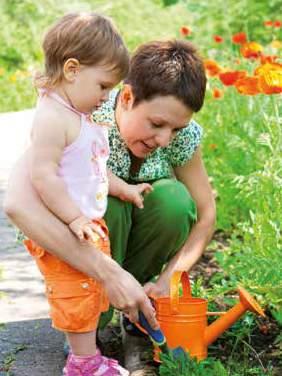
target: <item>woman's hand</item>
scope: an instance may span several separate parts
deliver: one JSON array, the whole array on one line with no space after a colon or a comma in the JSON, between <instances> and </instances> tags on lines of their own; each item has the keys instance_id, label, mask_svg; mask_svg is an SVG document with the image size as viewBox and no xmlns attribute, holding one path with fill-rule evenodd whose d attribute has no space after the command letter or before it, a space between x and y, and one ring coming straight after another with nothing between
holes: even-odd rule
<instances>
[{"instance_id":1,"label":"woman's hand","mask_svg":"<svg viewBox=\"0 0 282 376\"><path fill-rule=\"evenodd\" d=\"M107 294L111 304L116 308L124 312L131 322L135 323L139 321L139 312L142 311L152 328L158 330L159 326L155 316L156 314L154 309L148 297L139 282L128 272L123 269L119 266L112 264L113 269L107 269L104 274L103 285L107 292Z\"/></svg>"},{"instance_id":2,"label":"woman's hand","mask_svg":"<svg viewBox=\"0 0 282 376\"><path fill-rule=\"evenodd\" d=\"M147 282L143 287L146 293L149 297L156 298L165 297L170 295L170 285L169 280L162 279L164 280L159 280L156 282Z\"/></svg>"}]
</instances>

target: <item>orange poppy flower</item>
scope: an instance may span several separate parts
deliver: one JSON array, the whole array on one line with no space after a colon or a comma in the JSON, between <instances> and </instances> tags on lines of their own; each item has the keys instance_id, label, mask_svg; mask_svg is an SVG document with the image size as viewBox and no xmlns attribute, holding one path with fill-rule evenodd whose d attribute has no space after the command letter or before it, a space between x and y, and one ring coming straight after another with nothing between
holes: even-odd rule
<instances>
[{"instance_id":1,"label":"orange poppy flower","mask_svg":"<svg viewBox=\"0 0 282 376\"><path fill-rule=\"evenodd\" d=\"M263 54L260 56L260 60L261 64L269 63L273 63L277 60L277 56L275 55L263 55Z\"/></svg>"},{"instance_id":2,"label":"orange poppy flower","mask_svg":"<svg viewBox=\"0 0 282 376\"><path fill-rule=\"evenodd\" d=\"M184 37L189 36L192 32L192 30L187 26L182 26L180 29L180 34Z\"/></svg>"},{"instance_id":3,"label":"orange poppy flower","mask_svg":"<svg viewBox=\"0 0 282 376\"><path fill-rule=\"evenodd\" d=\"M216 43L222 43L224 39L220 36L218 35L214 35L213 38Z\"/></svg>"},{"instance_id":4,"label":"orange poppy flower","mask_svg":"<svg viewBox=\"0 0 282 376\"><path fill-rule=\"evenodd\" d=\"M268 27L272 27L273 25L273 21L269 20L265 21L264 21L263 25L264 23L264 26Z\"/></svg>"},{"instance_id":5,"label":"orange poppy flower","mask_svg":"<svg viewBox=\"0 0 282 376\"><path fill-rule=\"evenodd\" d=\"M232 42L236 44L242 44L247 42L247 37L245 33L244 32L240 32L235 34L232 36Z\"/></svg>"},{"instance_id":6,"label":"orange poppy flower","mask_svg":"<svg viewBox=\"0 0 282 376\"><path fill-rule=\"evenodd\" d=\"M255 42L248 42L246 43L245 43L241 46L240 51L243 57L248 58L257 58L262 54L263 48L259 43Z\"/></svg>"},{"instance_id":7,"label":"orange poppy flower","mask_svg":"<svg viewBox=\"0 0 282 376\"><path fill-rule=\"evenodd\" d=\"M218 88L214 88L212 92L212 95L214 99L219 99L223 97L223 91Z\"/></svg>"},{"instance_id":8,"label":"orange poppy flower","mask_svg":"<svg viewBox=\"0 0 282 376\"><path fill-rule=\"evenodd\" d=\"M281 94L282 92L282 85L280 81L280 86L278 83L277 85L274 83L269 84L269 82L266 78L265 76L259 76L259 86L262 92L265 94L271 95L272 94Z\"/></svg>"},{"instance_id":9,"label":"orange poppy flower","mask_svg":"<svg viewBox=\"0 0 282 376\"><path fill-rule=\"evenodd\" d=\"M276 63L266 63L256 68L256 69L254 73L259 79L259 84L261 91L265 94L277 94L282 93L282 64Z\"/></svg>"},{"instance_id":10,"label":"orange poppy flower","mask_svg":"<svg viewBox=\"0 0 282 376\"><path fill-rule=\"evenodd\" d=\"M245 77L240 79L236 81L234 85L239 93L245 95L255 95L260 93L259 83L259 79L257 76L251 77Z\"/></svg>"},{"instance_id":11,"label":"orange poppy flower","mask_svg":"<svg viewBox=\"0 0 282 376\"><path fill-rule=\"evenodd\" d=\"M204 65L208 75L211 77L217 76L220 71L221 73L222 68L220 67L216 61L209 59L208 59L204 61Z\"/></svg>"},{"instance_id":12,"label":"orange poppy flower","mask_svg":"<svg viewBox=\"0 0 282 376\"><path fill-rule=\"evenodd\" d=\"M277 20L278 21L274 21L273 24L273 26L276 28L281 28L282 24L282 22Z\"/></svg>"},{"instance_id":13,"label":"orange poppy flower","mask_svg":"<svg viewBox=\"0 0 282 376\"><path fill-rule=\"evenodd\" d=\"M227 86L229 86L234 85L234 84L237 80L246 76L246 72L244 71L225 71L227 72L223 72L219 73L219 78L222 83Z\"/></svg>"},{"instance_id":14,"label":"orange poppy flower","mask_svg":"<svg viewBox=\"0 0 282 376\"><path fill-rule=\"evenodd\" d=\"M212 150L216 150L218 146L216 145L218 144L213 143L209 145L209 148Z\"/></svg>"}]
</instances>

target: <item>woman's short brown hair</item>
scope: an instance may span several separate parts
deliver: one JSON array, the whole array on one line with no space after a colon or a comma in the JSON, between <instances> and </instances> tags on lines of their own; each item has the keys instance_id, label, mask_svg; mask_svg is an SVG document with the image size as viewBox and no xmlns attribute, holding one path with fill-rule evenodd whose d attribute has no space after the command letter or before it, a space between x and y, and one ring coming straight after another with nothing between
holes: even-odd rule
<instances>
[{"instance_id":1,"label":"woman's short brown hair","mask_svg":"<svg viewBox=\"0 0 282 376\"><path fill-rule=\"evenodd\" d=\"M88 65L90 66L98 64L109 65L116 73L119 80L123 79L127 74L129 66L129 55L121 37L110 19L104 16L94 13L70 13L58 20L47 32L43 41L43 48L45 60L45 71L43 75L39 75L35 81L36 86L51 87L55 85L61 81L63 77L63 67L68 58L75 58L83 65Z\"/></svg>"},{"instance_id":2,"label":"woman's short brown hair","mask_svg":"<svg viewBox=\"0 0 282 376\"><path fill-rule=\"evenodd\" d=\"M195 48L190 42L182 40L173 40L169 41L155 41L143 44L136 51L132 57L130 65L130 70L125 82L131 85L135 99L134 106L144 100L150 100L157 96L173 96L180 100L189 108L195 112L199 111L203 104L206 87L206 77L203 62L199 56Z\"/></svg>"}]
</instances>

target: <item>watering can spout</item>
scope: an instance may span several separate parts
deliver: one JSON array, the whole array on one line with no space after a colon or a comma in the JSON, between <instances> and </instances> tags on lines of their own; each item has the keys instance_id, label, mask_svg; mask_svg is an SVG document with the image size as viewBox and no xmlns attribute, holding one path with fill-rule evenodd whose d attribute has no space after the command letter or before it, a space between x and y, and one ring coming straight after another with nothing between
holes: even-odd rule
<instances>
[{"instance_id":1,"label":"watering can spout","mask_svg":"<svg viewBox=\"0 0 282 376\"><path fill-rule=\"evenodd\" d=\"M206 328L204 337L206 346L210 345L212 343L227 329L231 326L248 310L258 314L264 317L266 317L262 309L252 296L243 288L239 286L238 290L240 299L238 303L232 308L228 311L222 314L223 315Z\"/></svg>"}]
</instances>

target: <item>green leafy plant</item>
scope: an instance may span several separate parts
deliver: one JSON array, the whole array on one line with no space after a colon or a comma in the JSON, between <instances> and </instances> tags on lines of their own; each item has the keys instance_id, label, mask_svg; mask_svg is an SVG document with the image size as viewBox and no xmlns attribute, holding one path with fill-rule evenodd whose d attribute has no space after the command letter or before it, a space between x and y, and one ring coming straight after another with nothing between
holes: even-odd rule
<instances>
[{"instance_id":1,"label":"green leafy plant","mask_svg":"<svg viewBox=\"0 0 282 376\"><path fill-rule=\"evenodd\" d=\"M162 364L160 365L159 372L160 376L195 376L229 376L226 370L219 360L208 359L200 362L190 357L188 353L182 353L179 357L175 358L172 353L167 354L162 354L161 356Z\"/></svg>"},{"instance_id":2,"label":"green leafy plant","mask_svg":"<svg viewBox=\"0 0 282 376\"><path fill-rule=\"evenodd\" d=\"M175 359L171 351L169 354L161 354L161 360L162 362L159 368L159 375L162 376L270 376L274 376L271 366L267 368L255 366L249 366L244 360L243 362L238 359L232 357L228 360L226 365L223 365L220 361L210 357L204 360L198 362L195 358L191 358L188 353L184 353Z\"/></svg>"}]
</instances>

